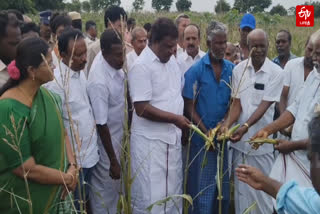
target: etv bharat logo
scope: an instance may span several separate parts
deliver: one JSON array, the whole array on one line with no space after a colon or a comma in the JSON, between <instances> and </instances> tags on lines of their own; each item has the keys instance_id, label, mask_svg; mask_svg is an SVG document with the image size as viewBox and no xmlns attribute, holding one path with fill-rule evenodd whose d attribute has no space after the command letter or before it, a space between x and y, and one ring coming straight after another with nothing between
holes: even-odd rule
<instances>
[{"instance_id":1,"label":"etv bharat logo","mask_svg":"<svg viewBox=\"0 0 320 214\"><path fill-rule=\"evenodd\" d=\"M312 5L300 5L296 6L296 26L301 27L313 27L314 25L314 6Z\"/></svg>"}]
</instances>

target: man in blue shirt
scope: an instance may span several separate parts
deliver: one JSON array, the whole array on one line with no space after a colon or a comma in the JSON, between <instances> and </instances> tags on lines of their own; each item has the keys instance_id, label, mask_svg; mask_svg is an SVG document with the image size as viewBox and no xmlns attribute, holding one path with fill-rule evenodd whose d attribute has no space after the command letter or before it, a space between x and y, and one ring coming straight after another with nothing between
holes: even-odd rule
<instances>
[{"instance_id":1,"label":"man in blue shirt","mask_svg":"<svg viewBox=\"0 0 320 214\"><path fill-rule=\"evenodd\" d=\"M207 43L209 50L207 54L198 62L191 67L185 74L185 84L183 92L183 96L185 100L185 112L200 129L203 133L207 133L210 129L215 128L218 123L223 120L227 112L231 93L231 89L227 86L231 83L232 70L234 66L231 62L223 59L227 44L227 29L225 25L219 22L212 21L207 30ZM194 198L198 193L203 192L194 201L194 206L190 213L217 213L219 208L217 198L218 195L215 177L217 173L217 156L219 151L215 150L209 150L205 155L204 142L199 135L194 134L191 141L189 163L187 163L187 167L194 158L189 169L187 189L189 194ZM223 187L223 213L228 213L229 199L229 188L228 161L227 149L223 147L224 151Z\"/></svg>"},{"instance_id":2,"label":"man in blue shirt","mask_svg":"<svg viewBox=\"0 0 320 214\"><path fill-rule=\"evenodd\" d=\"M320 213L320 179L319 181L320 173L320 131L319 133L320 125L320 116L316 116L309 124L309 138L310 140L308 157L311 162L310 168L311 180L314 188L299 187L295 181L290 181L284 184L283 184L266 176L258 169L247 165L240 165L236 170L236 174L241 181L246 183L255 189L263 191L275 198L277 201L277 205L276 210L278 214L283 214L286 212L292 214L300 214L304 213L309 214L315 214Z\"/></svg>"}]
</instances>

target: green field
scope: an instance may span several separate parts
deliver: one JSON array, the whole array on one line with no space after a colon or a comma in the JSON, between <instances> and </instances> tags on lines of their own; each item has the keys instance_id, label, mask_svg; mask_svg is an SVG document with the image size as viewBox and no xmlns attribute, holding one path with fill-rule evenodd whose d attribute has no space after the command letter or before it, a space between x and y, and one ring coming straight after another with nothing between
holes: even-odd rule
<instances>
[{"instance_id":1,"label":"green field","mask_svg":"<svg viewBox=\"0 0 320 214\"><path fill-rule=\"evenodd\" d=\"M295 55L300 56L304 55L304 46L307 39L310 34L320 28L320 19L315 19L315 27L296 27L295 16L290 16L282 17L277 15L273 16L262 13L258 13L260 14L255 14L257 22L257 27L266 30L269 36L270 45L269 48L269 57L271 58L277 55L275 48L275 37L277 33L280 29L285 29L290 31L292 35L292 51ZM230 11L229 13L222 15L214 15L210 13L204 13L190 12L186 13L191 17L192 22L198 24L201 29L201 35L202 39L201 44L201 49L206 50L205 34L205 30L208 24L212 20L216 20L220 21L224 23L228 26L229 31L228 36L228 40L232 42L236 42L239 40L238 25L241 19L241 15L236 11ZM135 18L137 22L137 25L142 25L148 22L152 23L156 18L164 16L173 19L180 13L158 13L144 12L142 13L131 13L130 16ZM103 31L104 28L103 13L84 13L82 15L84 23L88 20L94 20L97 24L99 33Z\"/></svg>"}]
</instances>

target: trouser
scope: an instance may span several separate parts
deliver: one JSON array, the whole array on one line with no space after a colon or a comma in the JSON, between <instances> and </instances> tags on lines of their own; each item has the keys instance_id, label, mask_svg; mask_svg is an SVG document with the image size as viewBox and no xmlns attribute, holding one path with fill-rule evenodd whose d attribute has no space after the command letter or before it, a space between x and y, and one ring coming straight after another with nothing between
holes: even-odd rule
<instances>
[{"instance_id":1,"label":"trouser","mask_svg":"<svg viewBox=\"0 0 320 214\"><path fill-rule=\"evenodd\" d=\"M255 209L249 213L253 214L268 214L273 213L272 197L262 191L256 190L244 183L238 180L237 176L234 176L235 194L234 192L235 208L236 214L242 214L246 208L250 207L255 201L257 204L256 209ZM262 155L253 156L251 155L247 155L233 148L233 158L232 163L233 171L241 164L246 164L257 168L262 171L264 175L269 175L271 169L274 162L274 157L273 153L269 153Z\"/></svg>"},{"instance_id":2,"label":"trouser","mask_svg":"<svg viewBox=\"0 0 320 214\"><path fill-rule=\"evenodd\" d=\"M89 199L89 192L91 176L92 169L93 167L91 168L82 168L79 172L79 174L78 183L74 192L74 203L75 207L78 212L79 213L83 213L80 211L84 211L86 209L85 205L86 203Z\"/></svg>"},{"instance_id":3,"label":"trouser","mask_svg":"<svg viewBox=\"0 0 320 214\"><path fill-rule=\"evenodd\" d=\"M167 144L159 140L152 140L133 133L131 136L131 158L132 174L134 178L132 186L132 205L134 214L148 214L147 208L153 204L168 197L172 197L170 199L162 204L153 206L150 213L155 214L177 214L182 213L182 201L180 197L173 197L170 196L182 194L182 156L180 139L174 144Z\"/></svg>"}]
</instances>

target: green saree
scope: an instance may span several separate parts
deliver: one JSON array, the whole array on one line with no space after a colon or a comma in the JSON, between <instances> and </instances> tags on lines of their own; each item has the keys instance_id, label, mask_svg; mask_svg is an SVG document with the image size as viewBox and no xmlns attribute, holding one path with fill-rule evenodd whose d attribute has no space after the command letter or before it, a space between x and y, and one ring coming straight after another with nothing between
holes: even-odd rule
<instances>
[{"instance_id":1,"label":"green saree","mask_svg":"<svg viewBox=\"0 0 320 214\"><path fill-rule=\"evenodd\" d=\"M64 134L64 128L59 108L59 97L41 87L38 91L36 95L31 109L18 101L13 99L6 99L0 100L0 213L12 214L19 213L31 213L35 214L50 213L57 213L61 186L59 185L44 185L28 180L27 183L21 178L14 175L11 171L33 156L37 164L56 169L62 171L66 171L66 160ZM27 189L29 189L32 205L28 202L29 198Z\"/></svg>"}]
</instances>

